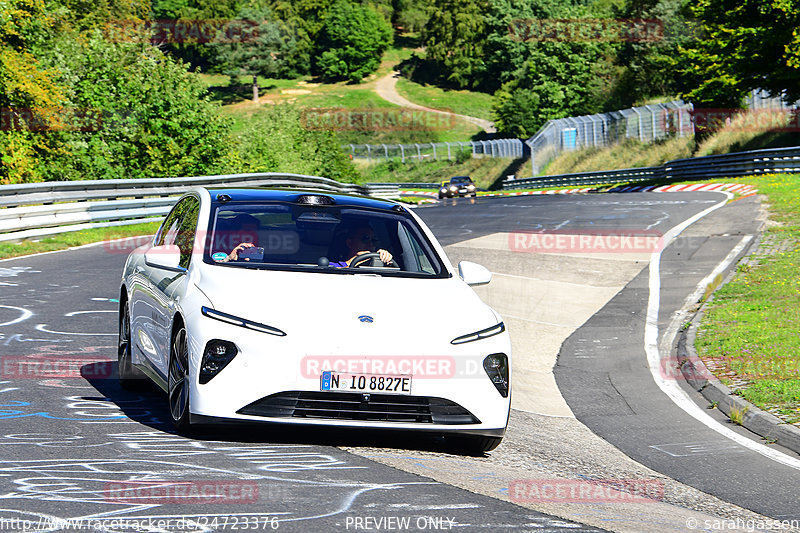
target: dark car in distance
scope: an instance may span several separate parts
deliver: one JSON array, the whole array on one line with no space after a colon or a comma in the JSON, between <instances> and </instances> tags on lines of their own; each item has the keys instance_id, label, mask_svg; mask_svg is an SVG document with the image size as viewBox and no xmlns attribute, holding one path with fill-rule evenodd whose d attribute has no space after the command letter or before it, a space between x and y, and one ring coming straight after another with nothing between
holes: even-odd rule
<instances>
[{"instance_id":1,"label":"dark car in distance","mask_svg":"<svg viewBox=\"0 0 800 533\"><path fill-rule=\"evenodd\" d=\"M441 184L438 194L439 199L463 196L477 196L477 188L469 176L456 176L451 178L449 182L446 181Z\"/></svg>"}]
</instances>

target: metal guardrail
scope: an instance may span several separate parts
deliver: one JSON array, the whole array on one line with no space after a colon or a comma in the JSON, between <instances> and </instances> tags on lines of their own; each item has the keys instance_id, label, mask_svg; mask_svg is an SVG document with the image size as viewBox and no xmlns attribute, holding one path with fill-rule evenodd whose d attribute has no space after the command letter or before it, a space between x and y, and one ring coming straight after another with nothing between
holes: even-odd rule
<instances>
[{"instance_id":1,"label":"metal guardrail","mask_svg":"<svg viewBox=\"0 0 800 533\"><path fill-rule=\"evenodd\" d=\"M396 186L398 190L407 189L438 189L441 182L428 182L424 183L406 182L399 183L371 183L367 185L372 186L380 186L389 185Z\"/></svg>"},{"instance_id":2,"label":"metal guardrail","mask_svg":"<svg viewBox=\"0 0 800 533\"><path fill-rule=\"evenodd\" d=\"M800 171L800 147L769 149L684 159L670 161L661 166L555 175L509 180L503 182L503 189L540 188L559 186L576 186L595 185L624 182L633 182L653 180L666 181L701 180L724 177L736 177L777 173L792 173Z\"/></svg>"},{"instance_id":3,"label":"metal guardrail","mask_svg":"<svg viewBox=\"0 0 800 533\"><path fill-rule=\"evenodd\" d=\"M386 161L399 159L401 163L443 159L452 160L460 153L465 152L470 153L471 157L499 157L520 158L526 156L529 148L519 139L494 139L490 140L457 142L430 142L407 144L353 144L343 145L343 149L354 159L365 159L369 161Z\"/></svg>"},{"instance_id":4,"label":"metal guardrail","mask_svg":"<svg viewBox=\"0 0 800 533\"><path fill-rule=\"evenodd\" d=\"M397 184L373 184L361 185L341 183L327 178L294 174L272 173L245 174L156 179L95 180L38 183L0 186L0 242L17 241L91 228L117 226L160 220L172 208L177 196L196 186L219 186L252 187L260 186L301 188L348 194L358 194L388 198L398 197Z\"/></svg>"}]
</instances>

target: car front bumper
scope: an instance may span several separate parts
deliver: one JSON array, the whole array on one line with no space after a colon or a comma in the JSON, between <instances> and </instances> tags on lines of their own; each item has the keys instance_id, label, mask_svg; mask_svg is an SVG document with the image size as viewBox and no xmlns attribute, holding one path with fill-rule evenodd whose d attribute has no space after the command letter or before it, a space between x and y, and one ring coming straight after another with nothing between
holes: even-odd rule
<instances>
[{"instance_id":1,"label":"car front bumper","mask_svg":"<svg viewBox=\"0 0 800 533\"><path fill-rule=\"evenodd\" d=\"M426 352L446 355L427 356L421 351L405 351L413 355L369 355L371 359L406 357L414 360L437 359L441 367L447 361L447 369L436 375L411 374L411 395L389 395L378 392L360 391L342 401L342 408L328 408L325 403L338 402L341 392L321 391L321 373L329 360L334 366L343 359L354 358L353 353L375 354L375 347L359 346L341 346L323 357L305 340L292 335L279 337L227 324L204 317L198 317L198 323L188 329L190 342L191 372L190 408L192 420L198 423L249 422L425 431L493 436L502 436L507 424L511 397L502 397L482 368L483 359L489 354L505 352L511 360L510 343L507 333L483 340L458 346L447 344ZM206 343L214 338L235 342L239 352L225 368L204 385L198 382L198 371ZM463 415L465 411L475 419L463 424L464 417L443 415L449 413ZM417 413L408 403L429 404L426 417L424 404ZM402 413L393 419L381 410ZM260 403L267 407L260 410L249 408ZM357 396L371 396L367 401L359 402ZM382 404L398 403L400 407L386 407ZM414 416L407 416L409 408Z\"/></svg>"}]
</instances>

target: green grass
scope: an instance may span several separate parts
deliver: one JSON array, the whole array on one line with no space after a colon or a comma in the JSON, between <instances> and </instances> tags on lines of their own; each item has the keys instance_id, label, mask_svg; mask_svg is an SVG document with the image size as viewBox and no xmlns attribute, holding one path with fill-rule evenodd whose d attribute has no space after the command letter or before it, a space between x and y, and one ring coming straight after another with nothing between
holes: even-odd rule
<instances>
[{"instance_id":1,"label":"green grass","mask_svg":"<svg viewBox=\"0 0 800 533\"><path fill-rule=\"evenodd\" d=\"M417 104L431 108L450 111L455 113L489 120L493 120L491 107L493 98L491 94L464 90L450 90L428 85L422 85L402 77L398 79L397 92L407 99Z\"/></svg>"},{"instance_id":2,"label":"green grass","mask_svg":"<svg viewBox=\"0 0 800 533\"><path fill-rule=\"evenodd\" d=\"M748 411L748 407L746 405L744 408L740 409L734 406L730 408L729 414L730 420L734 423L738 425L743 425L744 419Z\"/></svg>"},{"instance_id":3,"label":"green grass","mask_svg":"<svg viewBox=\"0 0 800 533\"><path fill-rule=\"evenodd\" d=\"M161 223L155 222L110 228L98 228L66 233L42 239L38 241L25 241L18 243L0 243L0 259L15 257L32 254L65 249L86 244L121 238L145 235L154 235Z\"/></svg>"},{"instance_id":4,"label":"green grass","mask_svg":"<svg viewBox=\"0 0 800 533\"><path fill-rule=\"evenodd\" d=\"M738 115L732 119L730 124L725 126L718 132L701 143L696 152L695 156L715 155L733 152L754 150L758 149L796 146L800 144L800 134L796 131L779 131L790 125L790 115L782 111L763 109Z\"/></svg>"},{"instance_id":5,"label":"green grass","mask_svg":"<svg viewBox=\"0 0 800 533\"><path fill-rule=\"evenodd\" d=\"M763 236L772 249L766 254L762 248L754 257L756 262L739 266L732 281L718 289L709 303L700 327L696 343L697 352L709 365L723 382L734 388L735 392L760 408L769 410L791 423L800 423L800 362L797 357L800 352L800 278L800 197L797 193L800 175L773 175L724 181L749 183L768 196L771 225Z\"/></svg>"},{"instance_id":6,"label":"green grass","mask_svg":"<svg viewBox=\"0 0 800 533\"><path fill-rule=\"evenodd\" d=\"M259 103L252 102L252 86L246 83L231 87L228 76L212 74L197 74L199 80L209 89L212 99L222 104L222 112L234 119L233 132L239 133L251 118L262 111L264 106L285 103L290 103L304 108L387 109L399 109L399 107L380 98L374 90L376 80L392 72L398 63L409 57L414 51L410 48L393 47L386 51L379 70L360 83L355 84L346 82L322 83L308 75L294 80L276 79L259 77ZM454 118L444 127L427 131L403 130L357 131L340 131L339 136L342 144L392 144L422 142L451 142L466 141L481 133L481 128L464 120ZM491 96L480 93L468 93L483 96L485 101L491 101ZM468 98L463 95L457 98Z\"/></svg>"},{"instance_id":7,"label":"green grass","mask_svg":"<svg viewBox=\"0 0 800 533\"><path fill-rule=\"evenodd\" d=\"M541 171L541 175L551 175L639 167L658 166L670 160L691 157L695 144L693 138L686 137L682 138L673 138L654 143L643 143L634 139L628 139L620 144L602 148L591 148L563 153L554 159Z\"/></svg>"}]
</instances>

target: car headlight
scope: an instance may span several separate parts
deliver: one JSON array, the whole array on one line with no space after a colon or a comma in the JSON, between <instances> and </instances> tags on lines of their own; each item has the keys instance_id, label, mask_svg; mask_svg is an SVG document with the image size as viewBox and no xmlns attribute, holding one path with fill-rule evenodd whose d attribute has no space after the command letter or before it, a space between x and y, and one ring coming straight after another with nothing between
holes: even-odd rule
<instances>
[{"instance_id":1,"label":"car headlight","mask_svg":"<svg viewBox=\"0 0 800 533\"><path fill-rule=\"evenodd\" d=\"M457 337L451 341L451 344L461 344L480 340L497 335L505 331L505 327L503 321L493 326L465 335Z\"/></svg>"},{"instance_id":2,"label":"car headlight","mask_svg":"<svg viewBox=\"0 0 800 533\"><path fill-rule=\"evenodd\" d=\"M279 329L222 312L203 306L200 310L204 316L230 324L260 332L278 336L286 336L286 333Z\"/></svg>"},{"instance_id":3,"label":"car headlight","mask_svg":"<svg viewBox=\"0 0 800 533\"><path fill-rule=\"evenodd\" d=\"M467 187L467 189L472 190L476 189L475 188L475 185L471 184L470 183Z\"/></svg>"},{"instance_id":4,"label":"car headlight","mask_svg":"<svg viewBox=\"0 0 800 533\"><path fill-rule=\"evenodd\" d=\"M503 398L508 397L509 391L509 376L508 359L506 355L501 353L496 353L488 356L484 359L483 364L484 369L494 385Z\"/></svg>"},{"instance_id":5,"label":"car headlight","mask_svg":"<svg viewBox=\"0 0 800 533\"><path fill-rule=\"evenodd\" d=\"M455 186L450 186L450 190L453 191L457 191L457 187Z\"/></svg>"},{"instance_id":6,"label":"car headlight","mask_svg":"<svg viewBox=\"0 0 800 533\"><path fill-rule=\"evenodd\" d=\"M447 190L447 189L443 187L443 188L440 189L440 192L446 192Z\"/></svg>"},{"instance_id":7,"label":"car headlight","mask_svg":"<svg viewBox=\"0 0 800 533\"><path fill-rule=\"evenodd\" d=\"M215 339L208 342L204 350L199 372L199 384L206 384L227 366L230 361L238 354L238 349L234 343L219 339Z\"/></svg>"}]
</instances>

